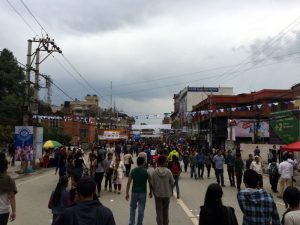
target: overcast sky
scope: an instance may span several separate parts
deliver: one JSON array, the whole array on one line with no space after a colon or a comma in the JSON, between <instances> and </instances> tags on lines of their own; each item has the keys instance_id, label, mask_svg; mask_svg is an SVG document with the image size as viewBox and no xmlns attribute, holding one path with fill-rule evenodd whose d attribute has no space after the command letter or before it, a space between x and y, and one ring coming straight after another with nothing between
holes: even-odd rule
<instances>
[{"instance_id":1,"label":"overcast sky","mask_svg":"<svg viewBox=\"0 0 300 225\"><path fill-rule=\"evenodd\" d=\"M80 75L70 67L60 54L55 53L40 65L41 73L50 74L54 82L73 98L83 99L86 94L101 94L101 107L108 107L110 103L110 81L113 85L113 100L118 108L132 115L159 114L173 111L173 94L178 92L186 86L233 86L235 94L269 88L285 89L300 82L300 0L254 0L248 1L214 0L207 1L191 0L65 0L23 0L50 36L62 50L64 55L76 68ZM12 51L19 61L26 64L27 40L45 33L28 12L19 0L9 1L27 22L28 26L12 8L7 1L3 0L0 4L0 49L7 48ZM58 105L69 99L53 86L53 103ZM46 95L42 92L40 97L44 99Z\"/></svg>"}]
</instances>

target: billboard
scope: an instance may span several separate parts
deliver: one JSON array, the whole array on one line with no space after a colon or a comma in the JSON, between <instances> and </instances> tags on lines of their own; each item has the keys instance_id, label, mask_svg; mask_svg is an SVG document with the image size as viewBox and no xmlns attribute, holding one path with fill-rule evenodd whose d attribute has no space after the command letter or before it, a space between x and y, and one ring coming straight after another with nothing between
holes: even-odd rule
<instances>
[{"instance_id":1,"label":"billboard","mask_svg":"<svg viewBox=\"0 0 300 225\"><path fill-rule=\"evenodd\" d=\"M288 144L297 141L299 137L299 121L298 116L299 118L299 111L295 110L284 110L286 111L275 112L270 114L270 123L272 135L275 136L274 139L280 139L276 141L279 142L284 142L282 143Z\"/></svg>"},{"instance_id":2,"label":"billboard","mask_svg":"<svg viewBox=\"0 0 300 225\"><path fill-rule=\"evenodd\" d=\"M15 129L15 148L16 146L15 153L15 157L16 161L32 161L35 153L33 145L33 127L31 126L16 126Z\"/></svg>"},{"instance_id":3,"label":"billboard","mask_svg":"<svg viewBox=\"0 0 300 225\"><path fill-rule=\"evenodd\" d=\"M257 137L266 138L267 138L270 136L269 129L269 123L265 121L261 121L257 122L256 121L255 119L236 119L230 122L234 128L234 131L235 137L243 137L254 138L254 126L256 126L257 133Z\"/></svg>"}]
</instances>

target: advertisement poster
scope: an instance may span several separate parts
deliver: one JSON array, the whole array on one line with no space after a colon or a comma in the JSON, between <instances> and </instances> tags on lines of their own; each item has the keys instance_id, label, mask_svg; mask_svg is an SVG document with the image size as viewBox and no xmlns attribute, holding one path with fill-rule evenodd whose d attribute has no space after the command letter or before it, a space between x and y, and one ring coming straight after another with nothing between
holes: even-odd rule
<instances>
[{"instance_id":1,"label":"advertisement poster","mask_svg":"<svg viewBox=\"0 0 300 225\"><path fill-rule=\"evenodd\" d=\"M269 123L264 121L261 121L258 123L254 121L256 120L250 119L245 120L241 119L235 119L233 123L235 137L249 137L254 138L254 126L256 126L257 132L257 137L266 138L267 138L270 136L269 131Z\"/></svg>"},{"instance_id":2,"label":"advertisement poster","mask_svg":"<svg viewBox=\"0 0 300 225\"><path fill-rule=\"evenodd\" d=\"M102 140L106 140L119 139L120 137L119 132L117 131L104 131L103 135L99 135L99 139Z\"/></svg>"},{"instance_id":3,"label":"advertisement poster","mask_svg":"<svg viewBox=\"0 0 300 225\"><path fill-rule=\"evenodd\" d=\"M299 127L298 112L296 111L279 111L281 112L276 112L271 114L270 116L271 118L270 122L271 128L273 132L281 141L287 144L297 141L299 136Z\"/></svg>"},{"instance_id":4,"label":"advertisement poster","mask_svg":"<svg viewBox=\"0 0 300 225\"><path fill-rule=\"evenodd\" d=\"M33 160L34 155L33 138L33 127L31 126L16 126L15 129L15 147L16 145L15 153L15 157L16 161L29 161Z\"/></svg>"},{"instance_id":5,"label":"advertisement poster","mask_svg":"<svg viewBox=\"0 0 300 225\"><path fill-rule=\"evenodd\" d=\"M35 127L35 133L34 137L36 149L36 158L42 158L43 141L43 127Z\"/></svg>"}]
</instances>

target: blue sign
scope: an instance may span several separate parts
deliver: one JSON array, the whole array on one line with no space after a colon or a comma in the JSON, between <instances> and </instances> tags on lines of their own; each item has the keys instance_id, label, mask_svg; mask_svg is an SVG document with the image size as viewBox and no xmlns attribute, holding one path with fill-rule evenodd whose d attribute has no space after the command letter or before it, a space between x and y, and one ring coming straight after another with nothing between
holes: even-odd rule
<instances>
[{"instance_id":1,"label":"blue sign","mask_svg":"<svg viewBox=\"0 0 300 225\"><path fill-rule=\"evenodd\" d=\"M33 145L33 127L31 126L16 126L15 129L15 144L16 148L15 151L15 155L16 161L32 161L35 153Z\"/></svg>"},{"instance_id":2,"label":"blue sign","mask_svg":"<svg viewBox=\"0 0 300 225\"><path fill-rule=\"evenodd\" d=\"M135 134L134 133L133 138L135 141L139 141L141 139L141 135L139 134Z\"/></svg>"},{"instance_id":3,"label":"blue sign","mask_svg":"<svg viewBox=\"0 0 300 225\"><path fill-rule=\"evenodd\" d=\"M188 87L188 91L191 92L219 92L219 88L213 87Z\"/></svg>"}]
</instances>

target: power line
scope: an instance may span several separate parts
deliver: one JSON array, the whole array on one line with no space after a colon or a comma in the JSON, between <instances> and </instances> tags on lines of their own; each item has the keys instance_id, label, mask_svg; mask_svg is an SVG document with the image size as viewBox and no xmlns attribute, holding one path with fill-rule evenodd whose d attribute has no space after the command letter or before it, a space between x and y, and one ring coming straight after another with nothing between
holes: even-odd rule
<instances>
[{"instance_id":1,"label":"power line","mask_svg":"<svg viewBox=\"0 0 300 225\"><path fill-rule=\"evenodd\" d=\"M45 31L45 33L48 33L36 18L32 12L29 8L25 3L23 0L20 0L20 1L26 9L34 19L41 28L41 29Z\"/></svg>"},{"instance_id":2,"label":"power line","mask_svg":"<svg viewBox=\"0 0 300 225\"><path fill-rule=\"evenodd\" d=\"M59 59L52 55L53 59L64 69L62 70L66 70L64 71L68 73L67 74L71 76L80 86L81 87L85 89L87 91L89 91L84 84L77 79L63 64L59 61Z\"/></svg>"},{"instance_id":3,"label":"power line","mask_svg":"<svg viewBox=\"0 0 300 225\"><path fill-rule=\"evenodd\" d=\"M23 21L33 32L37 37L38 35L37 33L31 26L25 19L17 10L10 2L9 0L6 0L7 2L10 6L15 12Z\"/></svg>"},{"instance_id":4,"label":"power line","mask_svg":"<svg viewBox=\"0 0 300 225\"><path fill-rule=\"evenodd\" d=\"M300 16L299 16L284 28L272 38L262 46L260 50L257 51L254 55L255 57L253 58L257 58L261 52L265 51L268 47L269 49L273 43L280 40L283 37L292 29L297 26L300 22ZM238 71L241 66L243 66L245 62L249 60L252 56L250 55L240 62L237 66L233 71L237 70ZM220 77L221 78L224 77L223 80L230 70L228 71L223 73ZM222 80L220 78L219 82ZM252 66L253 67L256 65ZM295 23L297 24L294 24ZM232 70L231 71L232 73Z\"/></svg>"},{"instance_id":5,"label":"power line","mask_svg":"<svg viewBox=\"0 0 300 225\"><path fill-rule=\"evenodd\" d=\"M89 83L83 76L70 61L63 53L62 55L65 60L69 65L81 78L86 84L88 86L96 93L105 101L108 101L104 99L106 98L104 97ZM109 102L108 104L110 104Z\"/></svg>"},{"instance_id":6,"label":"power line","mask_svg":"<svg viewBox=\"0 0 300 225\"><path fill-rule=\"evenodd\" d=\"M66 96L73 101L75 101L75 99L74 99L70 96L63 90L51 80L49 80L51 84L52 84Z\"/></svg>"},{"instance_id":7,"label":"power line","mask_svg":"<svg viewBox=\"0 0 300 225\"><path fill-rule=\"evenodd\" d=\"M126 95L135 93L140 92L142 93L143 92L155 90L163 88L176 86L181 85L187 83L195 82L200 81L203 79L201 78L199 79L191 80L178 83L163 86L157 87L144 89L134 90L136 91L124 92L116 93L116 95ZM283 63L288 61L291 59L289 59L285 61L276 62L263 65L254 68L254 67L243 69L245 70L237 71L233 71L228 75L235 74L241 72L246 72L251 70L265 67L274 65L279 63ZM220 76L220 74L215 74L214 77L216 77ZM300 52L296 52L293 54L299 54ZM298 59L300 57L299 55Z\"/></svg>"}]
</instances>

